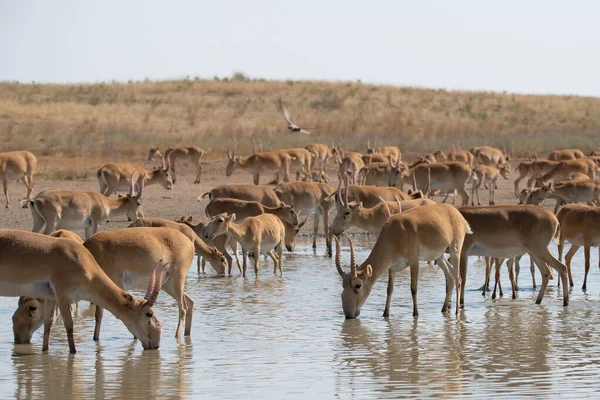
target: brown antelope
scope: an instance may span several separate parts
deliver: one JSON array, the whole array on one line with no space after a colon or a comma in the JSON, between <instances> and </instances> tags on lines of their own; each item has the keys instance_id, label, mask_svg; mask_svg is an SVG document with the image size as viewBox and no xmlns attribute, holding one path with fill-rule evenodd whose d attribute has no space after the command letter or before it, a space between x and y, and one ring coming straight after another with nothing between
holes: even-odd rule
<instances>
[{"instance_id":1,"label":"brown antelope","mask_svg":"<svg viewBox=\"0 0 600 400\"><path fill-rule=\"evenodd\" d=\"M468 222L475 234L466 236L462 249L460 275L463 281L463 287L460 304L464 304L464 285L466 280L468 256L485 256L503 258L511 258L526 253L531 255L542 275L542 284L535 304L541 304L549 280L552 275L547 264L558 272L565 287L567 282L566 266L559 261L550 253L549 246L558 228L558 220L550 211L536 205L501 205L499 206L485 206L465 207L459 208L460 212ZM568 290L563 288L563 305L568 305L569 295Z\"/></svg>"},{"instance_id":2,"label":"brown antelope","mask_svg":"<svg viewBox=\"0 0 600 400\"><path fill-rule=\"evenodd\" d=\"M272 188L268 186L241 184L231 184L229 185L220 185L205 193L200 197L203 199L208 197L210 201L220 198L233 198L243 200L259 202L268 207L278 207L281 202Z\"/></svg>"},{"instance_id":3,"label":"brown antelope","mask_svg":"<svg viewBox=\"0 0 600 400\"><path fill-rule=\"evenodd\" d=\"M515 188L515 195L519 198L519 190L518 186L521 180L528 176L530 177L527 182L527 188L531 190L533 187L534 180L539 176L545 174L549 172L559 164L559 161L539 160L530 157L530 161L521 163L514 169L519 171L519 177L515 180L514 184Z\"/></svg>"},{"instance_id":4,"label":"brown antelope","mask_svg":"<svg viewBox=\"0 0 600 400\"><path fill-rule=\"evenodd\" d=\"M474 154L469 151L463 150L454 150L448 153L447 156L446 161L462 162L466 164L470 167L473 167L475 163L475 158Z\"/></svg>"},{"instance_id":5,"label":"brown antelope","mask_svg":"<svg viewBox=\"0 0 600 400\"><path fill-rule=\"evenodd\" d=\"M336 156L339 167L339 174L350 177L350 182L354 185L358 184L358 179L360 171L365 167L365 164L360 153L352 152L345 153L341 151L341 157L339 153Z\"/></svg>"},{"instance_id":6,"label":"brown antelope","mask_svg":"<svg viewBox=\"0 0 600 400\"><path fill-rule=\"evenodd\" d=\"M235 148L228 147L227 154L229 160L226 169L226 176L229 177L238 168L246 171L252 174L254 184L259 185L261 171L262 172L269 170L277 172L277 182L282 177L285 182L289 182L289 170L292 158L286 151L278 151L257 153L245 158L235 155Z\"/></svg>"},{"instance_id":7,"label":"brown antelope","mask_svg":"<svg viewBox=\"0 0 600 400\"><path fill-rule=\"evenodd\" d=\"M312 175L312 160L313 156L311 152L304 148L290 148L288 149L282 149L279 151L285 152L291 156L292 160L290 166L297 169L303 181L307 176L309 180Z\"/></svg>"},{"instance_id":8,"label":"brown antelope","mask_svg":"<svg viewBox=\"0 0 600 400\"><path fill-rule=\"evenodd\" d=\"M44 234L49 234L58 229L85 229L85 238L97 232L99 224L106 222L110 219L125 214L132 220L143 217L141 206L141 199L144 187L143 182L138 193L133 196L133 182L127 195L113 200L95 191L46 190L39 193L29 204L33 219L33 232L39 232L44 228Z\"/></svg>"},{"instance_id":9,"label":"brown antelope","mask_svg":"<svg viewBox=\"0 0 600 400\"><path fill-rule=\"evenodd\" d=\"M197 260L198 271L200 271L201 259L208 260L211 265L217 274L224 274L227 263L225 255L214 246L210 246L206 244L192 228L187 225L160 218L140 218L128 226L128 228L141 227L166 227L178 230L186 236L194 244L195 252L198 255Z\"/></svg>"},{"instance_id":10,"label":"brown antelope","mask_svg":"<svg viewBox=\"0 0 600 400\"><path fill-rule=\"evenodd\" d=\"M589 154L589 156L593 157L597 157L600 156L600 149L596 149L592 150Z\"/></svg>"},{"instance_id":11,"label":"brown antelope","mask_svg":"<svg viewBox=\"0 0 600 400\"><path fill-rule=\"evenodd\" d=\"M600 170L598 166L593 160L587 159L576 159L574 160L561 161L553 168L548 173L537 175L537 183L539 187L542 184L550 181L555 182L566 180L574 173L582 173L588 175L590 179L595 179L597 174Z\"/></svg>"},{"instance_id":12,"label":"brown antelope","mask_svg":"<svg viewBox=\"0 0 600 400\"><path fill-rule=\"evenodd\" d=\"M473 170L473 177L472 196L471 200L473 206L476 196L478 205L481 205L479 198L479 189L483 183L483 185L488 187L489 191L489 205L495 205L495 191L497 188L497 182L500 176L507 180L510 174L510 170L505 164L499 169L495 167L483 165L477 165Z\"/></svg>"},{"instance_id":13,"label":"brown antelope","mask_svg":"<svg viewBox=\"0 0 600 400\"><path fill-rule=\"evenodd\" d=\"M337 148L334 146L330 147L325 144L308 144L305 148L313 154L313 167L319 170L319 176L324 178L324 182L328 184L328 178L326 172L327 165L327 161L331 158L336 156L337 152Z\"/></svg>"},{"instance_id":14,"label":"brown antelope","mask_svg":"<svg viewBox=\"0 0 600 400\"><path fill-rule=\"evenodd\" d=\"M548 160L555 161L564 161L569 160L582 159L586 158L585 154L581 150L577 149L567 149L563 150L555 150L548 156Z\"/></svg>"},{"instance_id":15,"label":"brown antelope","mask_svg":"<svg viewBox=\"0 0 600 400\"><path fill-rule=\"evenodd\" d=\"M52 237L18 230L2 229L0 233L0 267L1 273L0 296L26 296L44 299L44 334L42 352L48 351L55 306L60 310L68 338L70 353L77 353L73 335L73 322L70 306L73 302L84 300L92 302L98 306L105 308L122 321L134 336L139 339L145 349L155 349L159 347L162 327L152 308L161 289L154 284L155 280L151 277L145 300L138 299L118 287L99 266L95 259L85 247L73 240ZM152 276L152 269L157 269L150 265Z\"/></svg>"},{"instance_id":16,"label":"brown antelope","mask_svg":"<svg viewBox=\"0 0 600 400\"><path fill-rule=\"evenodd\" d=\"M372 154L362 154L361 158L365 164L366 165L368 166L369 164L378 163L387 163L390 156L389 157L385 155L381 154L376 154L370 153Z\"/></svg>"},{"instance_id":17,"label":"brown antelope","mask_svg":"<svg viewBox=\"0 0 600 400\"><path fill-rule=\"evenodd\" d=\"M351 185L340 189L339 193L334 191L329 197L335 197L336 205L340 205L341 197L346 198L351 202L363 203L363 207L370 208L378 204L381 200L381 198L388 202L394 202L396 197L403 201L414 199L408 194L403 192L399 189L394 187L359 186ZM346 191L349 194L346 196Z\"/></svg>"},{"instance_id":18,"label":"brown antelope","mask_svg":"<svg viewBox=\"0 0 600 400\"><path fill-rule=\"evenodd\" d=\"M364 185L373 186L388 186L390 166L388 162L384 163L375 163L369 164L362 168L359 172L359 176L358 181L363 183Z\"/></svg>"},{"instance_id":19,"label":"brown antelope","mask_svg":"<svg viewBox=\"0 0 600 400\"><path fill-rule=\"evenodd\" d=\"M279 201L294 207L297 212L308 214L314 213L314 227L313 248L316 248L316 239L319 227L319 218L322 214L323 220L324 232L326 239L326 246L329 254L331 254L331 241L328 228L329 228L328 215L333 203L331 196L335 191L329 184L310 182L291 182L289 183L282 183L273 190Z\"/></svg>"},{"instance_id":20,"label":"brown antelope","mask_svg":"<svg viewBox=\"0 0 600 400\"><path fill-rule=\"evenodd\" d=\"M225 213L230 214L236 214L236 219L237 223L243 222L247 217L261 215L267 213L272 214L291 225L299 225L298 216L292 205L286 205L283 201L278 207L268 207L259 202L253 201L240 200L231 198L218 198L210 201L205 209L205 213L208 218Z\"/></svg>"},{"instance_id":21,"label":"brown antelope","mask_svg":"<svg viewBox=\"0 0 600 400\"><path fill-rule=\"evenodd\" d=\"M94 234L84 242L83 246L87 248L102 269L115 284L124 290L131 289L143 289L148 278L154 275L154 266L161 262L165 264L165 268L156 273L156 287L160 289L164 272L165 277L162 289L174 299L179 304L179 319L175 337L179 337L185 320L185 336L190 336L194 301L184 293L185 280L194 257L194 247L191 241L183 233L171 228L158 228L139 227L134 229L122 229ZM95 314L96 318L96 324L94 332L94 340L98 340L99 336L103 313L102 305L97 305Z\"/></svg>"},{"instance_id":22,"label":"brown antelope","mask_svg":"<svg viewBox=\"0 0 600 400\"><path fill-rule=\"evenodd\" d=\"M97 178L100 188L100 193L108 197L119 190L128 190L132 184L132 179L137 178L134 184L134 188L135 192L139 191L143 180L145 186L156 184L160 184L164 189L171 190L173 183L170 176L168 168L164 166L156 167L151 171L146 171L143 167L139 165L119 163L109 163L102 166L97 172Z\"/></svg>"},{"instance_id":23,"label":"brown antelope","mask_svg":"<svg viewBox=\"0 0 600 400\"><path fill-rule=\"evenodd\" d=\"M177 146L175 147L169 147L162 156L163 160L163 166L171 171L173 184L176 184L176 159L188 159L197 169L197 175L193 184L199 184L201 179L202 173L201 157L208 152L197 146ZM148 161L152 160L154 156L161 156L158 146L149 150Z\"/></svg>"},{"instance_id":24,"label":"brown antelope","mask_svg":"<svg viewBox=\"0 0 600 400\"><path fill-rule=\"evenodd\" d=\"M427 188L427 192L430 190L440 190L444 191L448 194L457 190L463 201L463 205L468 205L469 197L465 189L465 185L471 174L471 170L466 164L458 162L440 162L432 164L420 164L411 169L402 171L398 169L393 169L390 173L390 186L396 187L397 186L402 190L404 184L412 181L415 191L419 188Z\"/></svg>"},{"instance_id":25,"label":"brown antelope","mask_svg":"<svg viewBox=\"0 0 600 400\"><path fill-rule=\"evenodd\" d=\"M576 173L572 173L568 178L568 180L589 180L589 176L585 174L577 172Z\"/></svg>"},{"instance_id":26,"label":"brown antelope","mask_svg":"<svg viewBox=\"0 0 600 400\"><path fill-rule=\"evenodd\" d=\"M489 146L481 146L479 147L473 147L470 151L474 156L475 161L480 164L493 166L500 167L507 163L510 169L510 156L506 154L506 150L502 150Z\"/></svg>"},{"instance_id":27,"label":"brown antelope","mask_svg":"<svg viewBox=\"0 0 600 400\"><path fill-rule=\"evenodd\" d=\"M265 214L254 217L249 217L239 225L234 223L236 215L221 214L211 218L210 222L205 229L205 237L211 240L220 235L226 235L231 239L241 244L243 256L243 269L242 276L245 277L247 268L247 251L253 251L255 255L254 266L255 277L258 277L260 254L262 252L268 252L275 249L277 252L277 260L274 258L274 275L278 269L281 276L283 258L282 253L285 240L285 228L282 221L278 217L269 214Z\"/></svg>"},{"instance_id":28,"label":"brown antelope","mask_svg":"<svg viewBox=\"0 0 600 400\"><path fill-rule=\"evenodd\" d=\"M584 246L585 266L585 271L582 289L587 290L587 279L590 267L590 248L600 246L600 207L577 204L570 204L564 206L559 212L557 216L560 223L560 231L558 235L558 241L559 259L562 259L565 239L571 243L571 247L565 257L565 261L568 272L570 286L573 286L573 280L571 270L571 262L573 257L581 246Z\"/></svg>"},{"instance_id":29,"label":"brown antelope","mask_svg":"<svg viewBox=\"0 0 600 400\"><path fill-rule=\"evenodd\" d=\"M377 141L376 139L373 147L370 146L370 141L368 138L367 147L367 154L378 154L383 155L387 159L390 155L395 162L401 161L402 155L400 149L396 146L385 146L377 148Z\"/></svg>"},{"instance_id":30,"label":"brown antelope","mask_svg":"<svg viewBox=\"0 0 600 400\"><path fill-rule=\"evenodd\" d=\"M461 291L461 276L459 272L459 261L465 235L471 233L468 223L453 206L442 204L419 207L392 216L386 221L370 254L360 266L356 266L353 248L351 244L351 268L349 274L341 267L339 242L336 236L336 267L343 281L342 306L346 319L352 319L358 317L363 304L370 294L372 287L382 274L388 271L388 282L386 304L383 316L388 317L393 289L394 268L397 264L400 271L410 266L411 291L413 302L413 316L417 316L417 291L419 260L428 261L436 260L446 276L446 295L442 311L447 312L454 283L457 290L456 314L459 312L459 299ZM450 252L450 264L444 256L447 248Z\"/></svg>"},{"instance_id":31,"label":"brown antelope","mask_svg":"<svg viewBox=\"0 0 600 400\"><path fill-rule=\"evenodd\" d=\"M440 161L446 161L447 159L447 155L440 149L439 149L435 151L426 155L426 156L420 158L425 162L430 163L434 163Z\"/></svg>"},{"instance_id":32,"label":"brown antelope","mask_svg":"<svg viewBox=\"0 0 600 400\"><path fill-rule=\"evenodd\" d=\"M6 201L6 208L10 208L10 200L7 191L8 180L20 180L22 179L27 189L27 196L25 201L23 204L23 208L27 208L27 205L31 198L33 187L33 175L37 166L37 159L30 151L13 151L11 152L4 152L0 153L0 173L3 183L3 188Z\"/></svg>"},{"instance_id":33,"label":"brown antelope","mask_svg":"<svg viewBox=\"0 0 600 400\"><path fill-rule=\"evenodd\" d=\"M600 180L595 180L590 179L586 180L573 180L567 181L554 185L552 183L533 190L527 199L527 204L534 204L538 205L542 203L544 199L549 198L556 199L556 203L554 213L556 214L561 205L565 203L578 203L597 202L594 204L599 204L600 200Z\"/></svg>"}]
</instances>

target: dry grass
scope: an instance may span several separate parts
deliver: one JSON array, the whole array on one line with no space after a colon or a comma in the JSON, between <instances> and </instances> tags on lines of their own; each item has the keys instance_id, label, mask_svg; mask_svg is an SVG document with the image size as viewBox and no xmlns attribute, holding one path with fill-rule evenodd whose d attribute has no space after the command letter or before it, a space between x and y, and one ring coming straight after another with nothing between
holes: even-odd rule
<instances>
[{"instance_id":1,"label":"dry grass","mask_svg":"<svg viewBox=\"0 0 600 400\"><path fill-rule=\"evenodd\" d=\"M479 144L506 145L515 153L526 151L542 152L567 147L592 148L600 127L600 99L571 96L539 96L498 93L453 91L347 83L248 80L242 73L229 80L181 80L177 81L55 85L0 83L0 138L4 144L3 150L27 149L42 157L95 160L94 168L103 161L132 159L143 160L150 145L194 144L213 150L211 158L223 157L224 138L237 137L242 152L251 148L250 137L261 137L267 149L305 145L311 142L342 140L345 148L363 149L367 136L378 137L380 144L395 144L408 153L421 153L440 147L449 150L449 143L459 143L464 147ZM318 128L312 137L288 135L276 102L281 96L299 125ZM77 177L77 173L63 172L56 174Z\"/></svg>"}]
</instances>

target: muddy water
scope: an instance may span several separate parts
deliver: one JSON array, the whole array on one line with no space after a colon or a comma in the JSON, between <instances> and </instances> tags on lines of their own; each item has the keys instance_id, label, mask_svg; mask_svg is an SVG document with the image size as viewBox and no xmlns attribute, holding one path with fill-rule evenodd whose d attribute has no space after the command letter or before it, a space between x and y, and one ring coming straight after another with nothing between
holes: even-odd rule
<instances>
[{"instance_id":1,"label":"muddy water","mask_svg":"<svg viewBox=\"0 0 600 400\"><path fill-rule=\"evenodd\" d=\"M75 325L78 354L69 356L64 330L59 320L54 329L49 354L41 355L41 330L34 337L32 345L13 345L10 320L17 299L0 298L0 389L3 397L72 398L161 398L165 397L244 398L383 398L438 396L478 397L496 395L551 397L562 394L580 397L597 391L597 373L600 360L600 278L594 250L587 295L581 291L583 260L581 251L574 260L575 287L570 306L563 309L559 292L552 281L542 305L536 307L528 267L521 271L518 300L511 300L507 274L504 270L505 296L495 300L482 296L478 288L483 282L483 263L471 258L465 314L458 320L454 316L440 314L444 293L444 276L438 268L422 265L419 286L419 318L412 318L408 271L398 274L390 319L381 318L385 297L385 279L377 283L358 320L344 321L340 302L341 284L331 261L320 254L314 255L307 243L300 243L295 254L286 254L283 278L273 277L271 265L262 269L259 278L198 276L192 268L186 290L196 302L192 337L177 341L174 337L177 313L175 302L162 293L155 310L165 326L160 350L143 351L120 322L106 314L100 343L92 342L93 314L86 303L81 303L77 312ZM358 260L365 259L372 241L360 242Z\"/></svg>"}]
</instances>

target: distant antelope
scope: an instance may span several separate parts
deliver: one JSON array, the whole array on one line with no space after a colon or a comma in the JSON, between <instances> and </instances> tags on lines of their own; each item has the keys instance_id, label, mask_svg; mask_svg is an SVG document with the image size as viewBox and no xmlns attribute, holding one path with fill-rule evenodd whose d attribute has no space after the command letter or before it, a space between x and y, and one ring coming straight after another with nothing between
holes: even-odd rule
<instances>
[{"instance_id":1,"label":"distant antelope","mask_svg":"<svg viewBox=\"0 0 600 400\"><path fill-rule=\"evenodd\" d=\"M336 268L342 279L342 308L347 319L353 319L359 316L361 308L379 277L391 269L395 273L394 264L400 271L410 266L411 289L413 304L413 316L417 316L417 288L419 268L419 261L437 261L446 278L446 295L442 311L447 312L454 283L457 290L456 313L459 313L459 299L462 285L459 270L459 261L464 240L471 232L469 225L455 207L443 204L437 204L424 207L419 207L391 216L385 223L375 244L366 260L359 267L355 261L354 251L351 244L351 268L349 273L344 272L340 259L340 246L336 236ZM393 273L389 273L384 317L388 317L393 289ZM446 260L445 253L448 248L450 253L450 263Z\"/></svg>"},{"instance_id":2,"label":"distant antelope","mask_svg":"<svg viewBox=\"0 0 600 400\"><path fill-rule=\"evenodd\" d=\"M88 238L83 244L93 256L106 275L122 289L143 289L149 277L155 274L154 266L163 262L165 268L156 273L156 287L163 290L173 298L179 304L179 319L176 331L175 337L179 337L185 320L185 336L190 336L194 301L184 293L185 280L194 256L194 247L192 243L183 233L171 228L155 228L139 227L134 229L122 229L97 233ZM99 336L103 313L103 307L96 305L96 326L94 332L94 340L98 340ZM166 278L162 287L163 273Z\"/></svg>"},{"instance_id":3,"label":"distant antelope","mask_svg":"<svg viewBox=\"0 0 600 400\"><path fill-rule=\"evenodd\" d=\"M388 202L392 202L396 201L395 197L398 197L401 201L414 199L408 194L403 192L399 189L394 187L359 186L354 185L350 185L341 189L339 192L343 198L348 198L348 201L362 202L364 207L369 208L377 205L381 200L381 198ZM335 198L337 206L339 205L341 200L337 192L333 191L331 197ZM348 194L346 197L346 190Z\"/></svg>"},{"instance_id":4,"label":"distant antelope","mask_svg":"<svg viewBox=\"0 0 600 400\"><path fill-rule=\"evenodd\" d=\"M245 158L235 155L235 148L228 147L227 154L229 160L226 169L226 177L230 177L236 168L242 169L252 174L255 185L259 185L261 171L262 172L269 170L276 172L278 181L282 177L285 182L289 182L289 170L292 158L287 152L279 151L257 153Z\"/></svg>"},{"instance_id":5,"label":"distant antelope","mask_svg":"<svg viewBox=\"0 0 600 400\"><path fill-rule=\"evenodd\" d=\"M337 153L336 157L339 167L339 174L350 177L350 181L353 185L357 185L358 183L359 172L365 167L365 164L360 153L352 152L345 153L341 151L341 155Z\"/></svg>"},{"instance_id":6,"label":"distant antelope","mask_svg":"<svg viewBox=\"0 0 600 400\"><path fill-rule=\"evenodd\" d=\"M202 173L201 157L208 152L197 146L177 146L168 148L164 153L163 158L163 166L168 167L172 174L172 181L174 185L176 182L176 159L188 159L197 169L197 175L193 184L199 184L201 179ZM158 146L149 150L148 161L152 160L154 156L161 156Z\"/></svg>"},{"instance_id":7,"label":"distant antelope","mask_svg":"<svg viewBox=\"0 0 600 400\"><path fill-rule=\"evenodd\" d=\"M537 158L531 158L531 156L529 161L520 163L515 169L519 172L519 176L514 182L515 192L515 196L519 197L519 190L518 186L520 181L529 175L530 178L528 179L526 188L531 190L533 187L533 183L536 178L541 175L545 174L549 172L560 163L557 161L541 160L537 160Z\"/></svg>"},{"instance_id":8,"label":"distant antelope","mask_svg":"<svg viewBox=\"0 0 600 400\"><path fill-rule=\"evenodd\" d=\"M550 198L556 199L556 205L554 211L555 215L563 203L582 203L593 202L600 203L600 180L595 180L589 179L587 180L575 180L565 181L555 185L551 183L531 191L526 202L529 204L541 204L545 198Z\"/></svg>"},{"instance_id":9,"label":"distant antelope","mask_svg":"<svg viewBox=\"0 0 600 400\"><path fill-rule=\"evenodd\" d=\"M402 154L400 150L397 146L385 146L377 148L377 141L376 139L373 147L370 146L370 141L368 138L367 145L367 154L378 154L382 155L387 158L387 157L392 156L394 163L402 160Z\"/></svg>"},{"instance_id":10,"label":"distant antelope","mask_svg":"<svg viewBox=\"0 0 600 400\"><path fill-rule=\"evenodd\" d=\"M0 233L0 251L3 255L0 259L0 296L27 296L44 299L44 333L42 351L48 352L50 333L53 322L55 305L58 306L66 329L70 353L76 353L73 331L73 320L69 304L82 300L87 300L110 311L114 316L123 322L134 336L139 339L145 349L157 349L160 344L162 326L152 308L160 292L160 286L155 285L152 272L144 300L134 297L117 286L100 267L90 252L80 244L73 240L52 237L18 230L2 229ZM156 270L153 264L148 268Z\"/></svg>"},{"instance_id":11,"label":"distant antelope","mask_svg":"<svg viewBox=\"0 0 600 400\"><path fill-rule=\"evenodd\" d=\"M328 160L336 156L338 149L334 146L330 147L325 144L308 144L305 148L313 154L313 168L318 169L320 177L324 177L324 182L328 184L328 178L326 173L327 163Z\"/></svg>"},{"instance_id":12,"label":"distant antelope","mask_svg":"<svg viewBox=\"0 0 600 400\"><path fill-rule=\"evenodd\" d=\"M312 175L312 161L313 157L312 153L308 150L304 148L291 148L287 149L281 149L280 151L288 153L292 157L292 161L289 167L297 168L299 173L302 178L308 177L309 179Z\"/></svg>"},{"instance_id":13,"label":"distant antelope","mask_svg":"<svg viewBox=\"0 0 600 400\"><path fill-rule=\"evenodd\" d=\"M575 159L573 160L561 161L553 168L548 172L538 176L536 181L539 187L544 183L552 181L555 182L566 180L574 173L582 173L588 175L591 179L595 179L600 169L594 161L589 159Z\"/></svg>"},{"instance_id":14,"label":"distant antelope","mask_svg":"<svg viewBox=\"0 0 600 400\"><path fill-rule=\"evenodd\" d=\"M133 183L130 187L130 192L125 196L121 196L114 200L94 191L46 190L39 193L29 204L33 219L33 232L40 232L44 227L44 234L49 234L59 229L85 229L85 238L97 232L99 224L107 222L111 218L125 214L132 220L136 220L138 216L143 217L141 206L141 199L144 187L143 182L137 195L133 195Z\"/></svg>"},{"instance_id":15,"label":"distant antelope","mask_svg":"<svg viewBox=\"0 0 600 400\"><path fill-rule=\"evenodd\" d=\"M585 154L581 150L577 149L567 149L563 150L555 150L548 156L548 160L555 161L564 161L569 160L582 159L586 158Z\"/></svg>"},{"instance_id":16,"label":"distant antelope","mask_svg":"<svg viewBox=\"0 0 600 400\"><path fill-rule=\"evenodd\" d=\"M97 178L100 188L100 193L108 197L119 190L124 191L129 189L132 183L132 179L136 178L134 185L135 192L139 191L143 180L145 185L159 184L167 190L171 190L173 183L170 176L168 167L164 165L160 167L156 167L151 171L146 171L143 167L139 165L119 163L109 163L102 166L97 172Z\"/></svg>"},{"instance_id":17,"label":"distant antelope","mask_svg":"<svg viewBox=\"0 0 600 400\"><path fill-rule=\"evenodd\" d=\"M2 177L4 194L5 195L6 203L5 208L10 208L10 201L7 190L7 180L20 180L22 179L27 189L27 196L25 201L23 204L23 208L27 208L27 205L31 198L33 187L33 175L37 166L37 159L30 151L14 151L10 152L4 152L0 153L0 176Z\"/></svg>"},{"instance_id":18,"label":"distant antelope","mask_svg":"<svg viewBox=\"0 0 600 400\"><path fill-rule=\"evenodd\" d=\"M228 214L236 214L236 221L239 223L243 222L247 217L265 214L265 213L272 214L291 225L299 225L298 214L291 205L287 205L282 202L278 207L271 207L265 206L259 202L242 200L229 198L212 199L205 208L206 217L210 218L219 214L227 213Z\"/></svg>"},{"instance_id":19,"label":"distant antelope","mask_svg":"<svg viewBox=\"0 0 600 400\"><path fill-rule=\"evenodd\" d=\"M221 214L211 218L210 222L205 229L205 237L210 240L221 235L226 235L235 241L240 243L242 247L243 257L243 270L242 275L246 277L247 261L247 251L253 251L255 255L254 264L254 268L255 276L258 277L260 258L259 256L261 252L268 252L275 249L277 252L277 257L278 261L274 263L274 275L278 269L281 276L283 258L282 253L285 240L285 228L282 221L274 215L266 214L248 218L239 225L234 223L236 215Z\"/></svg>"},{"instance_id":20,"label":"distant antelope","mask_svg":"<svg viewBox=\"0 0 600 400\"><path fill-rule=\"evenodd\" d=\"M473 181L471 201L473 206L476 196L478 205L481 205L479 198L479 188L483 185L488 187L489 191L489 205L495 205L495 191L497 188L497 181L501 175L506 180L509 178L510 172L509 168L505 165L499 168L483 165L477 165L473 170L474 177Z\"/></svg>"},{"instance_id":21,"label":"distant antelope","mask_svg":"<svg viewBox=\"0 0 600 400\"><path fill-rule=\"evenodd\" d=\"M200 197L203 199L208 197L209 201L220 198L233 198L243 200L259 202L268 207L277 207L280 205L281 201L273 190L272 187L260 185L238 184L231 184L229 185L220 185L205 193Z\"/></svg>"},{"instance_id":22,"label":"distant antelope","mask_svg":"<svg viewBox=\"0 0 600 400\"><path fill-rule=\"evenodd\" d=\"M481 146L479 147L475 147L469 150L474 156L475 161L480 164L493 166L500 167L507 163L510 169L510 156L507 154L505 149L503 150L489 146Z\"/></svg>"},{"instance_id":23,"label":"distant antelope","mask_svg":"<svg viewBox=\"0 0 600 400\"><path fill-rule=\"evenodd\" d=\"M475 158L474 154L469 151L463 150L453 150L447 154L446 161L462 162L466 164L472 168L475 163Z\"/></svg>"}]
</instances>

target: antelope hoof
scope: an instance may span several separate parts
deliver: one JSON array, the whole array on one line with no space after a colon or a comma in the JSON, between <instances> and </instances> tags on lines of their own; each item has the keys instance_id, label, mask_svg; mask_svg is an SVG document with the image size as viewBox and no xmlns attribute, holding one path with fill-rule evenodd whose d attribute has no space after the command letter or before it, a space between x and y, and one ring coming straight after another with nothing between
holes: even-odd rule
<instances>
[{"instance_id":1,"label":"antelope hoof","mask_svg":"<svg viewBox=\"0 0 600 400\"><path fill-rule=\"evenodd\" d=\"M563 306L565 307L569 305L569 302L566 298L563 302Z\"/></svg>"},{"instance_id":2,"label":"antelope hoof","mask_svg":"<svg viewBox=\"0 0 600 400\"><path fill-rule=\"evenodd\" d=\"M418 317L419 314L418 311L414 311L412 315L414 317Z\"/></svg>"},{"instance_id":3,"label":"antelope hoof","mask_svg":"<svg viewBox=\"0 0 600 400\"><path fill-rule=\"evenodd\" d=\"M383 316L385 318L389 317L389 311L385 310L387 311L384 311Z\"/></svg>"},{"instance_id":4,"label":"antelope hoof","mask_svg":"<svg viewBox=\"0 0 600 400\"><path fill-rule=\"evenodd\" d=\"M5 208L9 209L7 208L10 208L10 206L11 205L7 204L6 203Z\"/></svg>"},{"instance_id":5,"label":"antelope hoof","mask_svg":"<svg viewBox=\"0 0 600 400\"><path fill-rule=\"evenodd\" d=\"M536 299L535 304L539 304L538 305L542 303L542 300L540 299Z\"/></svg>"}]
</instances>

